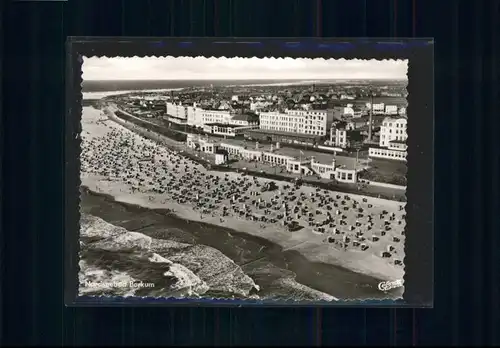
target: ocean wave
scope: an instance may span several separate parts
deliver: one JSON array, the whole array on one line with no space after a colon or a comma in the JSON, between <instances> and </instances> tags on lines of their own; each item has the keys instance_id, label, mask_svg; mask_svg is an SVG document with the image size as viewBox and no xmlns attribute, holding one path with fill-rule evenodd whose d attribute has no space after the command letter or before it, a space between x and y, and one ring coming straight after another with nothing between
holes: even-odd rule
<instances>
[{"instance_id":1,"label":"ocean wave","mask_svg":"<svg viewBox=\"0 0 500 348\"><path fill-rule=\"evenodd\" d=\"M281 278L274 283L281 291L274 296L277 298L292 299L295 301L338 301L338 298L317 290L311 288L299 283L292 278Z\"/></svg>"},{"instance_id":2,"label":"ocean wave","mask_svg":"<svg viewBox=\"0 0 500 348\"><path fill-rule=\"evenodd\" d=\"M263 259L250 264L243 268L250 276L258 282L263 279L267 279L268 287L263 291L267 294L260 294L261 297L278 301L326 301L330 302L339 300L338 298L300 283L296 280L297 274L291 270L276 267L268 260Z\"/></svg>"},{"instance_id":3,"label":"ocean wave","mask_svg":"<svg viewBox=\"0 0 500 348\"><path fill-rule=\"evenodd\" d=\"M117 271L104 269L90 265L84 260L80 260L79 265L80 269L79 278L79 282L81 285L79 289L79 294L82 296L101 296L110 295L126 297L133 296L135 289L124 286L119 286L119 284L131 284L129 283L137 281L126 273Z\"/></svg>"},{"instance_id":4,"label":"ocean wave","mask_svg":"<svg viewBox=\"0 0 500 348\"><path fill-rule=\"evenodd\" d=\"M177 297L175 298L194 297L246 297L259 289L253 280L242 271L240 267L216 249L201 245L195 245L151 238L141 233L129 231L121 227L115 226L95 216L82 214L80 233L81 242L79 284L79 295L104 296Z\"/></svg>"}]
</instances>

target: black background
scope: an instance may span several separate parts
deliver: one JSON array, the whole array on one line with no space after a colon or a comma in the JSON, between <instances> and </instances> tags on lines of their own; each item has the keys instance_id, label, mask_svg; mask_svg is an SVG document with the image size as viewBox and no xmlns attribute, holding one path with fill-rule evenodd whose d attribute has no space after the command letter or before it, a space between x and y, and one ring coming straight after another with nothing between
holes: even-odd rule
<instances>
[{"instance_id":1,"label":"black background","mask_svg":"<svg viewBox=\"0 0 500 348\"><path fill-rule=\"evenodd\" d=\"M494 1L417 1L251 0L215 1L115 0L9 1L2 3L3 28L2 143L4 150L2 201L2 343L34 345L148 344L181 345L358 345L499 344L497 328L499 324L498 283L499 187L498 123L499 89L498 23L500 2ZM68 35L129 36L248 36L435 37L436 110L435 115L436 145L435 250L435 309L284 309L172 308L121 309L63 308L64 186L63 180L65 40Z\"/></svg>"},{"instance_id":2,"label":"black background","mask_svg":"<svg viewBox=\"0 0 500 348\"><path fill-rule=\"evenodd\" d=\"M255 57L271 56L276 57L348 59L405 59L409 61L407 72L409 83L406 87L408 94L408 165L406 198L411 203L406 206L407 218L405 228L405 265L403 305L407 307L428 307L433 305L433 268L433 211L434 145L433 141L434 115L434 45L431 39L408 40L376 39L351 39L346 49L345 39L328 39L300 38L300 44L288 45L286 39L222 39L195 38L141 38L121 37L121 41L104 37L92 38L71 37L68 41L68 51L66 83L67 100L65 155L65 261L65 305L103 303L103 299L77 297L78 282L79 218L80 161L81 145L80 141L82 110L82 57L113 57L117 56L128 57L162 56ZM108 299L105 304L134 303L167 305L164 300L123 298ZM363 303L371 307L394 306L392 301L371 301ZM204 305L236 305L234 301L205 302ZM196 303L179 300L167 302L170 306ZM334 305L353 306L351 301L339 302ZM286 306L287 302L274 302L273 305ZM296 306L305 304L297 301Z\"/></svg>"}]
</instances>

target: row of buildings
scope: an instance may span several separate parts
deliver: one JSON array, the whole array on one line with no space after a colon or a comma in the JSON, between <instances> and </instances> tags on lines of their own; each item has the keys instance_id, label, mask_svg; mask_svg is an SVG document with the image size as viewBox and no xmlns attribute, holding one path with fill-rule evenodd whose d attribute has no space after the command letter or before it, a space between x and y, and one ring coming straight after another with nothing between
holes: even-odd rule
<instances>
[{"instance_id":1,"label":"row of buildings","mask_svg":"<svg viewBox=\"0 0 500 348\"><path fill-rule=\"evenodd\" d=\"M367 115L370 111L375 115L384 115L393 116L398 115L402 116L406 115L406 107L402 106L394 105L387 105L384 103L371 103L369 102L364 105L360 105L348 104L343 110L343 115L346 117L358 118Z\"/></svg>"},{"instance_id":2,"label":"row of buildings","mask_svg":"<svg viewBox=\"0 0 500 348\"><path fill-rule=\"evenodd\" d=\"M285 112L263 112L259 114L259 128L265 130L303 134L308 135L321 137L326 135L334 120L334 110L330 109L325 110L285 110Z\"/></svg>"},{"instance_id":3,"label":"row of buildings","mask_svg":"<svg viewBox=\"0 0 500 348\"><path fill-rule=\"evenodd\" d=\"M210 110L199 108L195 103L191 106L167 102L165 119L170 122L180 125L187 125L202 128L206 133L225 136L234 136L241 134L250 129L259 129L267 131L274 131L286 133L294 133L308 135L312 137L322 137L327 135L334 119L334 110L286 110L282 112L277 111L269 112L249 113L234 113L228 110Z\"/></svg>"},{"instance_id":4,"label":"row of buildings","mask_svg":"<svg viewBox=\"0 0 500 348\"><path fill-rule=\"evenodd\" d=\"M380 158L403 161L406 161L407 155L407 146L406 144L408 136L407 131L407 117L385 117L380 124L378 134L378 144L371 142L369 149L369 157L374 158ZM329 145L341 148L346 148L351 146L349 132L356 131L351 122L338 122L331 127L330 132L330 138L328 142Z\"/></svg>"},{"instance_id":5,"label":"row of buildings","mask_svg":"<svg viewBox=\"0 0 500 348\"><path fill-rule=\"evenodd\" d=\"M371 136L372 129L377 129L378 139L378 144L370 143L369 156L375 158L382 158L406 161L407 119L405 115L393 115L385 117L377 115L373 117L365 116L347 121L339 120L339 109L313 110L290 110L254 113L234 113L228 110L208 110L199 108L196 104L188 106L168 102L166 106L167 114L165 118L170 122L202 128L204 133L227 137L235 137L240 134L255 140L277 141L307 143L315 143L328 136L327 145L344 149L351 146L355 135L364 139Z\"/></svg>"},{"instance_id":6,"label":"row of buildings","mask_svg":"<svg viewBox=\"0 0 500 348\"><path fill-rule=\"evenodd\" d=\"M330 161L326 162L321 161L312 156L294 156L289 153L280 151L280 143L278 142L269 146L263 146L256 142L255 147L251 148L238 144L233 144L223 140L217 141L198 135L189 134L187 138L187 147L206 153L215 155L215 165L225 164L229 159L240 159L257 163L264 163L280 169L287 172L307 176L316 175L324 179L331 179L346 183L357 183L357 174L362 168L346 168L345 166L337 165L334 157L332 156Z\"/></svg>"},{"instance_id":7,"label":"row of buildings","mask_svg":"<svg viewBox=\"0 0 500 348\"><path fill-rule=\"evenodd\" d=\"M188 106L178 103L166 102L166 115L163 117L168 121L180 125L189 125L187 126L202 128L205 133L233 137L241 133L245 130L259 128L259 118L253 113L232 113L231 111L222 109L212 110L202 109L195 104Z\"/></svg>"}]
</instances>

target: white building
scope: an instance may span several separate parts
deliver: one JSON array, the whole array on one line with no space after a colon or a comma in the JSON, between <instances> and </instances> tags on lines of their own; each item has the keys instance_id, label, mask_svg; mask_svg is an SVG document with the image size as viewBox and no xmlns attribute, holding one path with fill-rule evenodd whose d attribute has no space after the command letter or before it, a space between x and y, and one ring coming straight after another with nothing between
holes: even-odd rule
<instances>
[{"instance_id":1,"label":"white building","mask_svg":"<svg viewBox=\"0 0 500 348\"><path fill-rule=\"evenodd\" d=\"M215 165L220 165L224 164L228 161L228 157L226 153L216 152L215 155Z\"/></svg>"},{"instance_id":2,"label":"white building","mask_svg":"<svg viewBox=\"0 0 500 348\"><path fill-rule=\"evenodd\" d=\"M166 114L165 119L171 122L179 124L187 124L191 126L202 127L204 123L203 118L203 112L205 111L198 107L195 102L192 106L184 105L176 103L166 102Z\"/></svg>"},{"instance_id":3,"label":"white building","mask_svg":"<svg viewBox=\"0 0 500 348\"><path fill-rule=\"evenodd\" d=\"M255 111L259 111L271 105L271 103L262 101L257 101L255 102L251 102L250 105L250 110Z\"/></svg>"},{"instance_id":4,"label":"white building","mask_svg":"<svg viewBox=\"0 0 500 348\"><path fill-rule=\"evenodd\" d=\"M344 94L342 94L340 98L342 100L346 100L344 99L350 100L354 100L355 98L355 97L350 95Z\"/></svg>"},{"instance_id":5,"label":"white building","mask_svg":"<svg viewBox=\"0 0 500 348\"><path fill-rule=\"evenodd\" d=\"M343 115L353 117L355 112L354 111L353 107L351 107L347 106L349 107L344 107Z\"/></svg>"},{"instance_id":6,"label":"white building","mask_svg":"<svg viewBox=\"0 0 500 348\"><path fill-rule=\"evenodd\" d=\"M340 127L332 126L330 130L330 140L329 145L337 147L344 148L348 147L347 132L346 128L344 127Z\"/></svg>"},{"instance_id":7,"label":"white building","mask_svg":"<svg viewBox=\"0 0 500 348\"><path fill-rule=\"evenodd\" d=\"M229 124L230 118L231 120L231 115L229 111L223 110L202 110L201 112L202 116L202 120L203 124L219 123L220 124Z\"/></svg>"},{"instance_id":8,"label":"white building","mask_svg":"<svg viewBox=\"0 0 500 348\"><path fill-rule=\"evenodd\" d=\"M167 102L166 105L166 114L165 119L166 119L171 122L179 124L185 124L187 121L187 112L186 107L179 103L175 103Z\"/></svg>"},{"instance_id":9,"label":"white building","mask_svg":"<svg viewBox=\"0 0 500 348\"><path fill-rule=\"evenodd\" d=\"M261 112L259 115L259 128L265 130L271 130L284 132L299 133L303 133L304 129L304 121L302 117L298 116L291 116L284 113L274 112Z\"/></svg>"},{"instance_id":10,"label":"white building","mask_svg":"<svg viewBox=\"0 0 500 348\"><path fill-rule=\"evenodd\" d=\"M378 147L380 148L373 147L369 148L369 157L376 158L390 159L392 160L407 161L407 145L399 141L391 141L389 148L384 148Z\"/></svg>"},{"instance_id":11,"label":"white building","mask_svg":"<svg viewBox=\"0 0 500 348\"><path fill-rule=\"evenodd\" d=\"M271 152L274 150L270 149L272 150L264 152L262 154L261 161L268 164L282 166L286 167L287 166L289 161L291 160L295 160L295 158L293 157L284 155L277 153Z\"/></svg>"},{"instance_id":12,"label":"white building","mask_svg":"<svg viewBox=\"0 0 500 348\"><path fill-rule=\"evenodd\" d=\"M328 110L286 110L286 113L272 112L264 112L260 113L259 118L260 129L283 132L296 133L319 136L323 136L327 134L327 130L333 119L333 113Z\"/></svg>"},{"instance_id":13,"label":"white building","mask_svg":"<svg viewBox=\"0 0 500 348\"><path fill-rule=\"evenodd\" d=\"M406 142L408 137L407 132L407 119L403 117L396 118L388 117L384 119L380 129L380 136L379 147L373 147L369 149L369 156L375 158L381 158L405 161L407 156L407 147Z\"/></svg>"},{"instance_id":14,"label":"white building","mask_svg":"<svg viewBox=\"0 0 500 348\"><path fill-rule=\"evenodd\" d=\"M398 113L398 114L402 116L406 115L406 107L400 107Z\"/></svg>"},{"instance_id":15,"label":"white building","mask_svg":"<svg viewBox=\"0 0 500 348\"><path fill-rule=\"evenodd\" d=\"M385 112L385 104L383 103L374 103L373 106L373 112L379 114L381 114Z\"/></svg>"},{"instance_id":16,"label":"white building","mask_svg":"<svg viewBox=\"0 0 500 348\"><path fill-rule=\"evenodd\" d=\"M236 126L245 127L258 126L258 120L254 115L242 114L233 114L229 120L229 124L232 125Z\"/></svg>"},{"instance_id":17,"label":"white building","mask_svg":"<svg viewBox=\"0 0 500 348\"><path fill-rule=\"evenodd\" d=\"M407 119L403 117L394 118L390 117L386 117L383 122L380 128L380 138L379 145L382 147L389 147L389 143L394 140L399 141L405 142L407 139Z\"/></svg>"},{"instance_id":18,"label":"white building","mask_svg":"<svg viewBox=\"0 0 500 348\"><path fill-rule=\"evenodd\" d=\"M333 158L331 163L320 163L313 157L310 162L310 166L314 173L324 179L334 179L339 182L348 183L357 183L357 176L356 169L350 169L341 167L336 165L336 161Z\"/></svg>"},{"instance_id":19,"label":"white building","mask_svg":"<svg viewBox=\"0 0 500 348\"><path fill-rule=\"evenodd\" d=\"M201 152L213 154L216 152L217 148L217 144L212 141L209 140L202 137L190 134L189 134L186 139L187 147L201 151Z\"/></svg>"},{"instance_id":20,"label":"white building","mask_svg":"<svg viewBox=\"0 0 500 348\"><path fill-rule=\"evenodd\" d=\"M245 130L258 128L258 121L256 117L252 115L242 114L231 114L227 111L209 110L202 110L201 112L204 132L210 134L233 137L239 134L242 134Z\"/></svg>"},{"instance_id":21,"label":"white building","mask_svg":"<svg viewBox=\"0 0 500 348\"><path fill-rule=\"evenodd\" d=\"M386 105L385 108L385 114L390 115L397 115L398 113L398 109L397 105Z\"/></svg>"},{"instance_id":22,"label":"white building","mask_svg":"<svg viewBox=\"0 0 500 348\"><path fill-rule=\"evenodd\" d=\"M198 127L202 127L203 125L202 109L198 108L195 103L193 106L190 106L186 107L187 117L187 123L188 125Z\"/></svg>"},{"instance_id":23,"label":"white building","mask_svg":"<svg viewBox=\"0 0 500 348\"><path fill-rule=\"evenodd\" d=\"M245 130L258 128L258 125L248 126L239 126L228 124L211 123L203 125L203 130L205 133L217 135L221 136L234 137L239 134L243 134Z\"/></svg>"},{"instance_id":24,"label":"white building","mask_svg":"<svg viewBox=\"0 0 500 348\"><path fill-rule=\"evenodd\" d=\"M335 171L335 179L340 182L351 183L356 183L357 181L357 175L356 171L351 169L339 168L337 167Z\"/></svg>"},{"instance_id":25,"label":"white building","mask_svg":"<svg viewBox=\"0 0 500 348\"><path fill-rule=\"evenodd\" d=\"M311 168L314 172L322 178L327 179L333 179L331 178L335 176L335 171L336 167L335 163L335 159L332 159L332 162L327 164L321 163L317 161L314 157L312 157L310 162Z\"/></svg>"},{"instance_id":26,"label":"white building","mask_svg":"<svg viewBox=\"0 0 500 348\"><path fill-rule=\"evenodd\" d=\"M385 104L383 103L374 103L373 106L373 113L376 114L384 114L385 112ZM372 107L372 104L370 103L366 103L366 106L369 111Z\"/></svg>"},{"instance_id":27,"label":"white building","mask_svg":"<svg viewBox=\"0 0 500 348\"><path fill-rule=\"evenodd\" d=\"M262 156L262 151L259 149L257 143L255 148L246 148L242 146L238 145L231 144L224 142L220 142L220 148L226 150L229 154L231 156L235 158L241 158L246 160L255 161L260 161Z\"/></svg>"},{"instance_id":28,"label":"white building","mask_svg":"<svg viewBox=\"0 0 500 348\"><path fill-rule=\"evenodd\" d=\"M344 108L344 110L343 115L348 117L355 118L359 118L363 116L363 112L352 106L348 106Z\"/></svg>"},{"instance_id":29,"label":"white building","mask_svg":"<svg viewBox=\"0 0 500 348\"><path fill-rule=\"evenodd\" d=\"M187 145L189 148L196 149L202 152L216 155L216 164L222 164L227 162L230 157L265 163L281 168L291 173L305 175L303 176L317 175L325 179L334 179L340 182L351 183L357 183L357 178L356 169L348 169L336 165L335 157L328 163L321 163L313 157L309 158L295 157L283 154L279 152L280 147L279 142L266 149L260 148L259 143L255 143L255 147L248 148L243 146L229 143L222 140L220 143L209 141L200 136L190 134L187 138ZM222 151L228 152L223 156L217 156Z\"/></svg>"}]
</instances>

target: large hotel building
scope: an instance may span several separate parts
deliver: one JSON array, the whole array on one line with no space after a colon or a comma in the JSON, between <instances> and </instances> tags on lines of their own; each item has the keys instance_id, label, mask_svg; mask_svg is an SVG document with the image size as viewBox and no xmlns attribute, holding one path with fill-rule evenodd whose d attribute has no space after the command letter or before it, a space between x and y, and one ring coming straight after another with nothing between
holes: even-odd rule
<instances>
[{"instance_id":1,"label":"large hotel building","mask_svg":"<svg viewBox=\"0 0 500 348\"><path fill-rule=\"evenodd\" d=\"M254 114L235 114L225 110L208 110L197 107L196 103L190 106L166 102L166 114L165 119L170 122L180 125L187 125L202 128L208 134L233 137L247 130L258 128L258 120Z\"/></svg>"},{"instance_id":2,"label":"large hotel building","mask_svg":"<svg viewBox=\"0 0 500 348\"><path fill-rule=\"evenodd\" d=\"M260 129L264 130L302 134L314 136L324 136L328 133L333 120L334 115L332 110L286 110L285 113L275 112L261 112L259 116Z\"/></svg>"}]
</instances>

